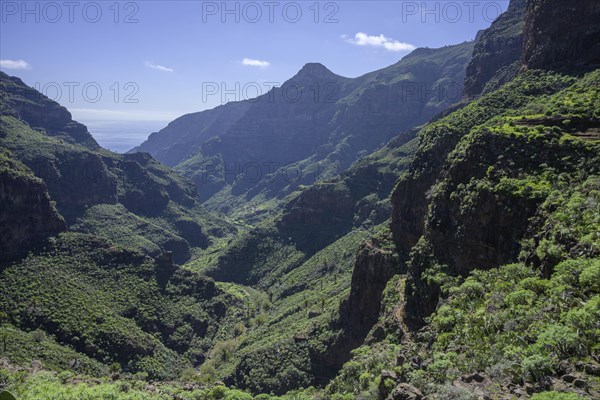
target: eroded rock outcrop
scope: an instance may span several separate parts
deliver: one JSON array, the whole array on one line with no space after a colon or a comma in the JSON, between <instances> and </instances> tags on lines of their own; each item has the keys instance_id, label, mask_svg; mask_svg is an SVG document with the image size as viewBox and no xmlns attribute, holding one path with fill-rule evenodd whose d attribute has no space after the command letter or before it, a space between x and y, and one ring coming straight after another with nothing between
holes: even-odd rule
<instances>
[{"instance_id":1,"label":"eroded rock outcrop","mask_svg":"<svg viewBox=\"0 0 600 400\"><path fill-rule=\"evenodd\" d=\"M278 228L284 237L290 237L300 250L309 254L314 253L347 232L352 226L354 206L349 190L342 186L330 185L326 187L315 186L305 191L287 204L285 213L278 224Z\"/></svg>"},{"instance_id":2,"label":"eroded rock outcrop","mask_svg":"<svg viewBox=\"0 0 600 400\"><path fill-rule=\"evenodd\" d=\"M59 233L65 230L65 223L52 204L45 185L40 179L35 178L31 172L23 165L0 154L0 215L0 263L5 262L22 254L39 241Z\"/></svg>"},{"instance_id":3,"label":"eroded rock outcrop","mask_svg":"<svg viewBox=\"0 0 600 400\"><path fill-rule=\"evenodd\" d=\"M465 98L472 99L477 97L486 91L486 86L493 81L494 86L498 86L511 80L517 72L523 41L523 30L526 0L511 0L507 11L494 21L490 27L479 34L477 40L473 54L473 58L467 67L467 76L465 80Z\"/></svg>"},{"instance_id":4,"label":"eroded rock outcrop","mask_svg":"<svg viewBox=\"0 0 600 400\"><path fill-rule=\"evenodd\" d=\"M391 238L387 239L374 237L364 243L357 256L352 278L350 296L340 305L340 313L342 324L352 342L360 344L365 338L370 330L380 317L382 294L389 280L395 275L401 272L398 256L393 250Z\"/></svg>"},{"instance_id":5,"label":"eroded rock outcrop","mask_svg":"<svg viewBox=\"0 0 600 400\"><path fill-rule=\"evenodd\" d=\"M565 71L587 71L600 67L600 8L600 1L583 0L563 1L559 2L548 0L530 0L527 5L523 52L521 57L521 61L525 69L541 69Z\"/></svg>"},{"instance_id":6,"label":"eroded rock outcrop","mask_svg":"<svg viewBox=\"0 0 600 400\"><path fill-rule=\"evenodd\" d=\"M403 271L397 254L395 250L389 232L377 235L364 242L357 255L352 277L351 288L348 298L340 304L339 319L334 324L339 333L328 342L325 351L321 353L312 352L314 376L332 378L342 365L350 359L352 350L363 344L368 335L379 319L382 311L382 302L384 290L391 278Z\"/></svg>"}]
</instances>

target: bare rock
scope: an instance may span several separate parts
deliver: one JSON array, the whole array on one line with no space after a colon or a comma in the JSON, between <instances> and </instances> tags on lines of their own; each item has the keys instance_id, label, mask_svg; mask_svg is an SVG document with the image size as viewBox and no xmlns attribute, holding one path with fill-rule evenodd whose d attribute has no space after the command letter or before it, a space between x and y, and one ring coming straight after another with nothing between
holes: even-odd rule
<instances>
[{"instance_id":1,"label":"bare rock","mask_svg":"<svg viewBox=\"0 0 600 400\"><path fill-rule=\"evenodd\" d=\"M395 387L390 396L388 396L387 400L423 400L423 395L420 390L413 386L406 383L402 383Z\"/></svg>"}]
</instances>

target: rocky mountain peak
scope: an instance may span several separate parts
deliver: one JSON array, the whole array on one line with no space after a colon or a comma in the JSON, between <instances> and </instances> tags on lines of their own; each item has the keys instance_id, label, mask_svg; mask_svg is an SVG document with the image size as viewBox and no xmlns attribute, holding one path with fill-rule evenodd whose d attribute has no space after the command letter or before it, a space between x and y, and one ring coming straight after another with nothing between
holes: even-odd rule
<instances>
[{"instance_id":1,"label":"rocky mountain peak","mask_svg":"<svg viewBox=\"0 0 600 400\"><path fill-rule=\"evenodd\" d=\"M291 80L292 81L309 80L313 81L334 80L342 78L331 71L321 63L306 63L299 71Z\"/></svg>"}]
</instances>

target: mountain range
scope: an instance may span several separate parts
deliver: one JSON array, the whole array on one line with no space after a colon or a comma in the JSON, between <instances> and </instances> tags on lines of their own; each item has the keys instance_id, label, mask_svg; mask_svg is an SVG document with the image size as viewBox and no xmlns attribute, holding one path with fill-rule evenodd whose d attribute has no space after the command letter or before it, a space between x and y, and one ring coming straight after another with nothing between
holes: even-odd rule
<instances>
[{"instance_id":1,"label":"mountain range","mask_svg":"<svg viewBox=\"0 0 600 400\"><path fill-rule=\"evenodd\" d=\"M161 131L151 134L147 140L130 152L146 152L190 179L196 184L202 200L208 208L228 213L242 205L248 206L283 197L299 187L332 177L344 171L360 157L372 152L400 133L424 123L462 98L465 69L473 50L473 41L439 49L417 49L394 65L352 79L338 76L319 63L308 63L292 78L258 98L228 103L214 109L186 115L174 121Z\"/></svg>"},{"instance_id":2,"label":"mountain range","mask_svg":"<svg viewBox=\"0 0 600 400\"><path fill-rule=\"evenodd\" d=\"M589 1L512 0L507 10L472 42L435 49L418 49L390 67L351 79L336 75L319 63L306 64L293 78L263 96L180 117L128 154L116 154L100 147L82 124L73 121L68 111L15 78L0 72L0 388L22 399L205 399L209 400L490 399L577 400L600 397L600 63L600 6ZM249 167L265 173L251 177ZM303 95L290 102L293 90Z\"/></svg>"}]
</instances>

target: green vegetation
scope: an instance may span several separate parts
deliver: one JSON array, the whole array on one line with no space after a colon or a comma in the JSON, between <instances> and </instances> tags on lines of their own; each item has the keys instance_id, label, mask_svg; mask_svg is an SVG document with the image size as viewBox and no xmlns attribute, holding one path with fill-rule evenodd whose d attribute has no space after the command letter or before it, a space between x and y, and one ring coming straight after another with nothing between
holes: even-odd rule
<instances>
[{"instance_id":1,"label":"green vegetation","mask_svg":"<svg viewBox=\"0 0 600 400\"><path fill-rule=\"evenodd\" d=\"M66 370L98 375L107 372L106 366L76 351L70 347L59 344L53 336L47 334L41 330L34 330L29 332L23 331L4 321L0 327L0 354L14 363L18 365L30 365L32 360L37 360L43 363L43 367L57 371L62 371Z\"/></svg>"},{"instance_id":2,"label":"green vegetation","mask_svg":"<svg viewBox=\"0 0 600 400\"><path fill-rule=\"evenodd\" d=\"M448 84L448 75L461 78L473 46L472 42L436 50L420 49L393 66L353 80L335 76L318 64L308 64L299 77L321 72L341 82L344 97L333 106L300 104L308 113L282 107L300 120L273 114L265 126L243 103L183 117L165 130L175 138L172 142L157 133L150 142L182 173L200 182L212 161L224 173L225 160L237 159L255 144L218 134L201 147L187 146L189 138L208 140L213 131L244 132L251 138L275 120L291 139L307 131L301 120L319 114L315 135L327 138L326 142L303 143L310 151L286 154L285 167L251 184L239 178L224 182L209 180L203 206L192 183L144 153L118 155L99 148L85 127L73 121L64 108L0 72L0 194L35 211L2 227L2 240L21 251L0 260L0 387L21 399L333 400L419 398L438 399L517 398L573 400L600 397L600 70L580 75L534 70L519 73L513 59L494 73L479 99L458 105L418 129L413 127L450 105L435 98L399 113L386 93L416 79L425 64L440 71L425 78L437 89ZM506 17L491 30L515 42L521 36L522 24ZM362 121L366 103L381 112L377 121ZM281 178L295 169L312 178L289 182ZM0 221L8 221L17 208L2 205ZM371 153L400 129L411 128ZM282 153L279 146L260 154ZM497 89L515 73L517 78Z\"/></svg>"},{"instance_id":3,"label":"green vegetation","mask_svg":"<svg viewBox=\"0 0 600 400\"><path fill-rule=\"evenodd\" d=\"M491 398L498 398L510 391L510 385L530 385L534 391L542 391L549 381L587 362L594 367L600 341L598 326L598 280L600 239L599 154L597 144L580 133L588 124L564 124L560 112L566 112L572 122L580 118L595 118L597 102L585 100L581 103L564 101L577 92L585 99L598 98L598 70L580 79L531 71L498 91L487 95L421 130L415 160L401 180L418 181L429 174L440 174L430 192L425 234L414 248L408 263L409 270L422 272L408 277L407 285L415 294L405 293L404 278L390 281L398 309L393 313L382 312L378 325L391 327L381 339L358 348L325 393L342 396L359 394L368 398L391 392L397 382L406 382L432 398L473 398L473 386L462 387L455 383L477 373L486 380L484 393ZM435 304L419 331L408 336L411 330L396 324L396 314L416 313L411 307L421 307L428 302ZM576 387L566 386L571 393L548 392L533 398L586 398ZM595 376L587 376L588 393L597 393L600 383ZM492 226L501 239L486 241L486 232L479 229ZM522 260L519 264L498 263L498 257L506 254L507 259ZM505 248L499 247L503 240L515 243ZM540 120L539 114L554 118ZM469 247L461 245L466 241L473 241ZM557 113L556 103L564 107ZM414 305L411 295L419 298ZM488 260L481 255L493 254Z\"/></svg>"},{"instance_id":4,"label":"green vegetation","mask_svg":"<svg viewBox=\"0 0 600 400\"><path fill-rule=\"evenodd\" d=\"M91 207L86 210L84 216L72 226L72 230L87 233L92 233L100 237L106 238L125 247L151 256L155 256L159 255L166 244L171 243L183 242L182 238L170 232L165 228L155 224L143 217L134 214L126 210L122 205L118 204L114 205L103 204Z\"/></svg>"},{"instance_id":5,"label":"green vegetation","mask_svg":"<svg viewBox=\"0 0 600 400\"><path fill-rule=\"evenodd\" d=\"M174 378L186 367L198 363L219 337L231 335L235 321L241 317L237 300L222 292L209 280L189 271L173 268L163 281L164 272L148 258L87 235L69 233L52 240L44 250L4 269L0 281L0 292L3 299L1 310L9 322L27 331L43 330L62 345L86 355L83 359L89 365L88 356L106 365L114 363L126 371L147 373L152 378ZM73 351L49 344L47 354L20 353L19 359L35 358L51 365L65 365L72 356ZM14 354L16 343L25 341L26 336L22 332L8 329L5 333L5 338ZM99 370L98 364L89 364Z\"/></svg>"},{"instance_id":6,"label":"green vegetation","mask_svg":"<svg viewBox=\"0 0 600 400\"><path fill-rule=\"evenodd\" d=\"M440 361L452 354L452 368L457 374L488 370L511 379L537 381L559 369L559 361L573 357L586 359L599 349L600 331L596 323L600 317L600 294L586 276L591 275L600 267L600 260L591 260L569 260L558 265L549 280L542 278L541 274L522 264L515 264L488 271L474 271L464 283L450 291L448 300L431 318L431 337L435 339L432 347L434 362L427 368L430 373Z\"/></svg>"},{"instance_id":7,"label":"green vegetation","mask_svg":"<svg viewBox=\"0 0 600 400\"><path fill-rule=\"evenodd\" d=\"M119 155L100 148L84 126L73 121L66 109L18 81L2 73L0 77L0 88L3 94L0 101L0 148L9 151L12 158L26 165L35 175L43 180L58 210L65 219L70 230L96 234L119 244L143 251L153 256L163 251L172 251L177 263L188 261L195 249L205 249L214 241L235 233L236 227L224 219L200 208L197 193L192 183L145 154ZM37 112L27 111L30 106ZM147 231L147 237L139 237Z\"/></svg>"}]
</instances>

